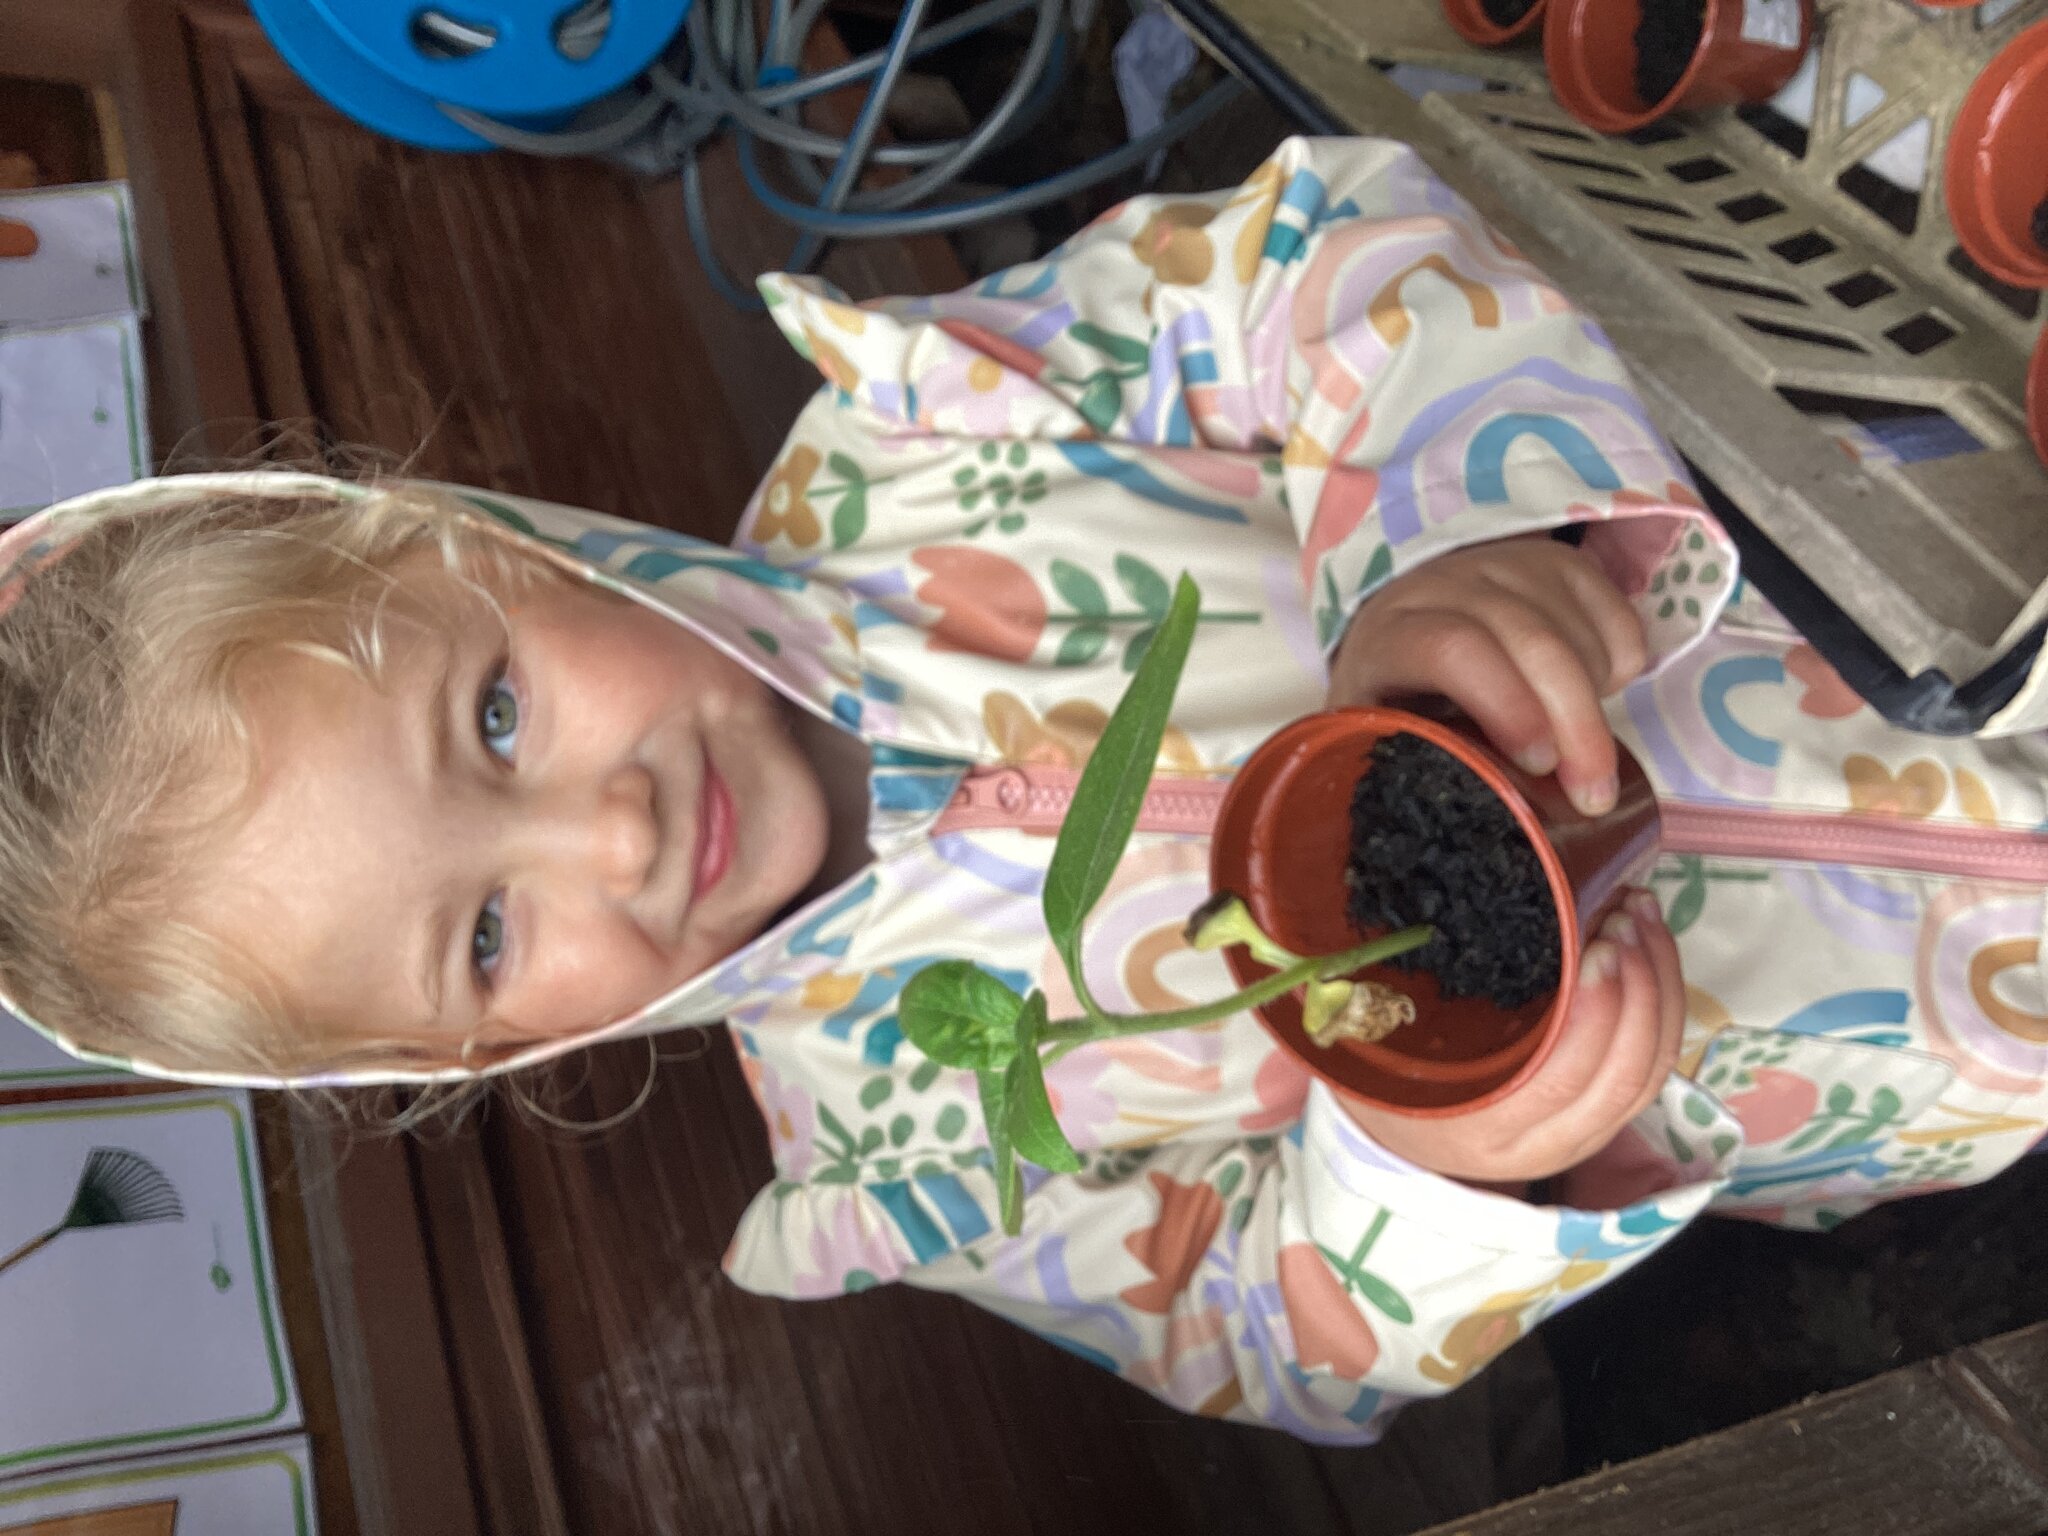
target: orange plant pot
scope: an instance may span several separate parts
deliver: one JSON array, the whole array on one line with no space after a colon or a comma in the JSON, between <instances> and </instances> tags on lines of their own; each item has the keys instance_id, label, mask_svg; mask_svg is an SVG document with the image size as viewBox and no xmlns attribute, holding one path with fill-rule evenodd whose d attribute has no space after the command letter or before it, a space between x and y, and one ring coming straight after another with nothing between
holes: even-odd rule
<instances>
[{"instance_id":1,"label":"orange plant pot","mask_svg":"<svg viewBox=\"0 0 2048 1536\"><path fill-rule=\"evenodd\" d=\"M1515 22L1503 25L1490 17L1482 0L1441 0L1444 15L1454 29L1466 40L1480 47L1498 47L1514 42L1531 34L1541 25L1549 0L1536 0L1527 13Z\"/></svg>"},{"instance_id":2,"label":"orange plant pot","mask_svg":"<svg viewBox=\"0 0 2048 1536\"><path fill-rule=\"evenodd\" d=\"M2048 252L2033 238L2032 222L2048 193L2048 79L2048 21L2023 31L1987 64L1965 96L1950 132L1945 169L1945 194L1951 221L1964 248L1979 265L2003 282L2022 287L2048 287Z\"/></svg>"},{"instance_id":3,"label":"orange plant pot","mask_svg":"<svg viewBox=\"0 0 2048 1536\"><path fill-rule=\"evenodd\" d=\"M1585 932L1599 924L1627 886L1645 878L1655 858L1659 823L1655 799L1640 765L1622 749L1620 799L1608 815L1588 818L1574 809L1555 777L1533 779L1491 749L1470 722L1454 715L1440 721L1391 708L1359 708L1325 712L1296 721L1263 743L1236 776L1224 800L1212 840L1211 885L1244 898L1257 924L1280 945L1296 954L1328 954L1362 942L1347 912L1351 798L1380 737L1406 733L1421 736L1464 762L1506 804L1539 856L1555 903L1561 940L1560 985L1553 994L1508 1011L1486 998L1444 998L1430 975L1385 967L1362 973L1407 992L1417 1005L1417 1019L1376 1044L1348 1041L1326 1048L1312 1044L1304 1030L1299 995L1290 993L1259 1008L1260 1019L1285 1049L1336 1090L1383 1108L1427 1117L1469 1112L1506 1096L1535 1072L1554 1045L1572 1004ZM1225 956L1240 987L1272 973L1239 947Z\"/></svg>"},{"instance_id":4,"label":"orange plant pot","mask_svg":"<svg viewBox=\"0 0 2048 1536\"><path fill-rule=\"evenodd\" d=\"M1544 32L1545 61L1554 94L1573 116L1598 131L1611 134L1627 133L1669 113L1768 99L1793 76L1812 41L1815 22L1814 0L1707 0L1700 39L1690 62L1674 88L1659 102L1645 102L1636 88L1636 32L1645 0L1550 0Z\"/></svg>"}]
</instances>

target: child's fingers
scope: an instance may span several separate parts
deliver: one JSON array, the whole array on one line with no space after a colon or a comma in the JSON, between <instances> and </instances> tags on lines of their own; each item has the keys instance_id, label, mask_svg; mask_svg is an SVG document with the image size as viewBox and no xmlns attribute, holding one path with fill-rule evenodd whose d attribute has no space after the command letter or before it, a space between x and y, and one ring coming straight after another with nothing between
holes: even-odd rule
<instances>
[{"instance_id":1,"label":"child's fingers","mask_svg":"<svg viewBox=\"0 0 2048 1536\"><path fill-rule=\"evenodd\" d=\"M1640 614L1596 560L1575 549L1564 565L1565 581L1582 612L1599 630L1609 658L1609 668L1601 690L1603 694L1615 693L1642 674L1648 663L1647 639Z\"/></svg>"},{"instance_id":2,"label":"child's fingers","mask_svg":"<svg viewBox=\"0 0 2048 1536\"><path fill-rule=\"evenodd\" d=\"M1682 1050L1686 1012L1686 1003L1680 954L1676 941L1667 928L1654 895L1640 889L1629 895L1624 907L1635 922L1655 977L1659 1007L1656 1057L1631 1120L1654 1100L1675 1068Z\"/></svg>"},{"instance_id":3,"label":"child's fingers","mask_svg":"<svg viewBox=\"0 0 2048 1536\"><path fill-rule=\"evenodd\" d=\"M1647 1085L1661 1085L1669 1067L1662 1065L1667 1045L1660 968L1651 953L1649 937L1633 916L1624 911L1611 917L1602 929L1602 938L1617 947L1619 995L1611 1046L1579 1105L1586 1139L1574 1156L1575 1162L1599 1150L1623 1126L1639 1114L1652 1094Z\"/></svg>"},{"instance_id":4,"label":"child's fingers","mask_svg":"<svg viewBox=\"0 0 2048 1536\"><path fill-rule=\"evenodd\" d=\"M1578 654L1596 688L1602 688L1616 666L1599 616L1589 610L1566 573L1581 559L1575 551L1552 545L1546 551L1547 558L1524 568L1498 573L1495 585L1536 610Z\"/></svg>"},{"instance_id":5,"label":"child's fingers","mask_svg":"<svg viewBox=\"0 0 2048 1536\"><path fill-rule=\"evenodd\" d=\"M1604 936L1588 946L1583 956L1580 981L1564 1030L1552 1053L1526 1085L1496 1106L1500 1140L1494 1163L1508 1175L1523 1178L1544 1178L1580 1161L1599 1124L1610 1123L1611 1117L1593 1098L1619 1040L1626 1001L1622 947Z\"/></svg>"},{"instance_id":6,"label":"child's fingers","mask_svg":"<svg viewBox=\"0 0 2048 1536\"><path fill-rule=\"evenodd\" d=\"M1486 623L1541 703L1558 760L1558 777L1573 801L1585 814L1598 815L1611 808L1618 792L1618 757L1596 685L1579 653L1538 609L1518 599L1501 596L1482 604L1475 615Z\"/></svg>"},{"instance_id":7,"label":"child's fingers","mask_svg":"<svg viewBox=\"0 0 2048 1536\"><path fill-rule=\"evenodd\" d=\"M1557 1116L1571 1113L1593 1083L1615 1042L1623 999L1620 950L1612 941L1602 938L1587 946L1581 957L1580 975L1569 1014L1553 1051L1523 1088L1502 1102L1501 1109L1513 1108L1520 1122L1515 1135L1521 1140L1541 1131Z\"/></svg>"},{"instance_id":8,"label":"child's fingers","mask_svg":"<svg viewBox=\"0 0 2048 1536\"><path fill-rule=\"evenodd\" d=\"M1442 694L1469 715L1493 745L1533 774L1548 774L1558 767L1558 754L1547 711L1509 652L1489 628L1462 613L1430 608L1402 614L1398 636L1360 655L1346 670L1342 685L1343 702L1372 703L1403 694Z\"/></svg>"}]
</instances>

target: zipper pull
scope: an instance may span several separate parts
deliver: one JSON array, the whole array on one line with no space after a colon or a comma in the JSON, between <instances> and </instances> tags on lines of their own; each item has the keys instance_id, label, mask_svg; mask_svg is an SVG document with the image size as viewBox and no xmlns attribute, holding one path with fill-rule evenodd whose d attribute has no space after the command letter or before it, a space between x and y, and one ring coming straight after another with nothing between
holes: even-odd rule
<instances>
[{"instance_id":1,"label":"zipper pull","mask_svg":"<svg viewBox=\"0 0 2048 1536\"><path fill-rule=\"evenodd\" d=\"M1024 773L1014 767L972 769L959 783L950 806L957 811L1019 816L1026 810L1029 798L1029 783Z\"/></svg>"}]
</instances>

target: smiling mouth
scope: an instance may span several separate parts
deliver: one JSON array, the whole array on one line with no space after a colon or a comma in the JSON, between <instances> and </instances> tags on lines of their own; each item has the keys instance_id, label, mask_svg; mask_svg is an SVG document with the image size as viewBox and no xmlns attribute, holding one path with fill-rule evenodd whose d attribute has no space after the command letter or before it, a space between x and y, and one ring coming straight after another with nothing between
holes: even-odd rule
<instances>
[{"instance_id":1,"label":"smiling mouth","mask_svg":"<svg viewBox=\"0 0 2048 1536\"><path fill-rule=\"evenodd\" d=\"M698 814L697 856L692 895L693 906L715 888L732 864L737 842L736 811L730 792L714 768L706 760Z\"/></svg>"}]
</instances>

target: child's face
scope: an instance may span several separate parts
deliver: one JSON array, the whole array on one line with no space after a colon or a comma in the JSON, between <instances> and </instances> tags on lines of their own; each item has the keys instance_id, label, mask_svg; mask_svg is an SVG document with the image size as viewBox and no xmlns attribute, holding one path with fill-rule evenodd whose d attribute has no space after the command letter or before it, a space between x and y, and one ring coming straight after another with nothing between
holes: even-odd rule
<instances>
[{"instance_id":1,"label":"child's face","mask_svg":"<svg viewBox=\"0 0 2048 1536\"><path fill-rule=\"evenodd\" d=\"M315 1027L344 1038L417 1040L455 1052L471 1036L493 1041L574 1033L629 1014L743 945L817 872L826 843L826 811L816 778L786 728L779 699L753 675L671 620L580 581L549 579L504 601L510 635L430 560L404 566L381 689L317 658L281 654L254 669L247 706L259 764L253 814L230 839L216 894L230 929ZM416 611L476 611L452 640L402 621L409 603Z\"/></svg>"}]
</instances>

